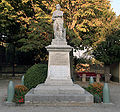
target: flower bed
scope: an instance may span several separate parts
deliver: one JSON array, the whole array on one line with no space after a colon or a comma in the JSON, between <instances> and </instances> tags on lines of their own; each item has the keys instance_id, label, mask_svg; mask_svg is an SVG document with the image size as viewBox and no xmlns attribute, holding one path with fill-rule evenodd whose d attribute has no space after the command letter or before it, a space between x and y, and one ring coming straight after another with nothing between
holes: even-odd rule
<instances>
[{"instance_id":1,"label":"flower bed","mask_svg":"<svg viewBox=\"0 0 120 112\"><path fill-rule=\"evenodd\" d=\"M23 104L25 101L25 95L28 91L28 88L23 85L17 85L16 84L15 89L14 102L18 104Z\"/></svg>"},{"instance_id":2,"label":"flower bed","mask_svg":"<svg viewBox=\"0 0 120 112\"><path fill-rule=\"evenodd\" d=\"M97 103L101 103L103 100L103 84L99 83L95 83L97 82L94 83L87 86L89 87L85 88L85 89L94 96L94 102Z\"/></svg>"}]
</instances>

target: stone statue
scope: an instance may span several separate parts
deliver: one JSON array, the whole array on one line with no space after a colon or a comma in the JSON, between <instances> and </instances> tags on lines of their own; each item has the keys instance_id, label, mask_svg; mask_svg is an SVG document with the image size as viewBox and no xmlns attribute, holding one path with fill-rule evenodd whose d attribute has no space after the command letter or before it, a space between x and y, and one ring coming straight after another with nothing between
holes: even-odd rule
<instances>
[{"instance_id":1,"label":"stone statue","mask_svg":"<svg viewBox=\"0 0 120 112\"><path fill-rule=\"evenodd\" d=\"M54 35L55 39L59 39L58 40L60 39L61 40L65 38L66 34L65 35L66 31L64 30L67 30L63 28L64 21L63 20L63 13L64 12L60 11L61 7L58 3L56 6L56 11L54 11L52 16L53 24Z\"/></svg>"}]
</instances>

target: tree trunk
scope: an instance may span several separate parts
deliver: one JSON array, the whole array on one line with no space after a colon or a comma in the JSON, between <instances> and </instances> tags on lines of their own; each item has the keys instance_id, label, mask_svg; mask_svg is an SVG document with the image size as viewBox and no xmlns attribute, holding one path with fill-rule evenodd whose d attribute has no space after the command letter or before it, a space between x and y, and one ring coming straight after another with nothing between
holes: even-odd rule
<instances>
[{"instance_id":1,"label":"tree trunk","mask_svg":"<svg viewBox=\"0 0 120 112\"><path fill-rule=\"evenodd\" d=\"M12 77L15 77L15 46L13 44L13 72Z\"/></svg>"}]
</instances>

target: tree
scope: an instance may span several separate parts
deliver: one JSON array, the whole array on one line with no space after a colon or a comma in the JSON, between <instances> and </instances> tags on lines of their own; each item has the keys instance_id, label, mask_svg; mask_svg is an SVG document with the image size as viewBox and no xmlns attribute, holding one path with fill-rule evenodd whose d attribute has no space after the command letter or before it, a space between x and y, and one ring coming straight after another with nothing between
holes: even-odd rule
<instances>
[{"instance_id":1,"label":"tree","mask_svg":"<svg viewBox=\"0 0 120 112\"><path fill-rule=\"evenodd\" d=\"M20 30L20 25L16 20L16 12L14 8L8 1L9 0L1 0L0 3L0 11L1 9L0 18L0 30L1 28L0 33L1 38L3 36L7 38L3 38L5 39L1 41L7 42L9 41L11 43L15 42L19 39L17 39L20 35L19 36Z\"/></svg>"},{"instance_id":2,"label":"tree","mask_svg":"<svg viewBox=\"0 0 120 112\"><path fill-rule=\"evenodd\" d=\"M51 1L45 0L11 0L2 0L1 4L9 4L10 8L3 5L2 9L2 13L4 18L8 23L8 20L6 20L6 15L5 15L7 12L7 18L10 16L14 22L12 22L18 25L18 30L14 36L13 38L16 39L17 43L17 47L21 50L26 52L31 51L35 51L37 52L36 57L38 57L44 59L41 57L45 57L47 58L45 49L45 46L49 45L51 40L53 37L52 22L51 17L52 19L52 14L55 9L55 5L58 3L60 4L64 13L65 24L64 24L67 29L67 37L68 43L76 49L81 49L93 47L93 48L104 39L105 40L107 30L108 32L109 27L107 27L114 18L115 14L110 8L111 8L110 3L108 0L60 0L49 0ZM4 10L6 10L7 8L7 11L4 15ZM41 52L43 52L44 50L45 52L44 56ZM3 23L6 29L8 29L5 24ZM9 23L9 26L11 26ZM16 27L15 30L17 29ZM9 41L11 40L10 38Z\"/></svg>"},{"instance_id":3,"label":"tree","mask_svg":"<svg viewBox=\"0 0 120 112\"><path fill-rule=\"evenodd\" d=\"M72 0L54 0L48 1L44 0L43 4L47 7L47 9L51 10L50 16L52 14L55 9L55 4L59 3L62 7L62 9L64 13L65 22L65 26L67 29L67 39L70 45L71 45L76 49L84 49L84 47L88 48L96 46L96 44L100 42L104 39L105 39L105 31L108 30L106 27L111 21L113 19L114 19L115 14L116 13L112 12L111 7L109 0Z\"/></svg>"},{"instance_id":4,"label":"tree","mask_svg":"<svg viewBox=\"0 0 120 112\"><path fill-rule=\"evenodd\" d=\"M119 62L120 60L120 30L118 31L115 32L117 33L109 35L106 39L106 41L104 41L99 44L98 45L96 49L94 50L93 54L97 60L98 60L102 62L104 62L104 64L108 65L112 64L116 62Z\"/></svg>"},{"instance_id":5,"label":"tree","mask_svg":"<svg viewBox=\"0 0 120 112\"><path fill-rule=\"evenodd\" d=\"M110 64L117 63L115 62L120 62L120 17L118 17L113 23L111 26L110 34L108 35L107 36L105 41L103 41L97 45L97 47L93 52L93 54L95 58L96 59L102 62L104 62L105 68L105 74L110 74ZM112 26L116 26L117 27L112 27Z\"/></svg>"},{"instance_id":6,"label":"tree","mask_svg":"<svg viewBox=\"0 0 120 112\"><path fill-rule=\"evenodd\" d=\"M42 61L44 58L44 57L46 54L45 48L43 48L47 45L48 45L49 38L51 35L50 31L51 27L49 23L46 23L45 18L37 18L36 14L38 14L39 9L37 6L37 4L33 4L32 0L31 1L17 0L1 0L0 3L0 8L2 12L0 15L0 26L1 32L0 30L1 37L4 35L7 37L2 41L7 42L17 47L22 51L27 52L34 52L35 56L38 60L38 57L42 57ZM49 32L49 35L45 32ZM41 53L44 52L45 52L45 53ZM44 16L43 14L42 16ZM49 31L47 30L49 29Z\"/></svg>"},{"instance_id":7,"label":"tree","mask_svg":"<svg viewBox=\"0 0 120 112\"><path fill-rule=\"evenodd\" d=\"M101 43L97 45L96 49L94 50L93 54L97 60L102 61L100 62L104 62L104 64L108 65L112 64L116 62L119 62L120 60L120 15L111 25L109 29L110 29L109 32L110 33L106 36L106 40L101 42Z\"/></svg>"}]
</instances>

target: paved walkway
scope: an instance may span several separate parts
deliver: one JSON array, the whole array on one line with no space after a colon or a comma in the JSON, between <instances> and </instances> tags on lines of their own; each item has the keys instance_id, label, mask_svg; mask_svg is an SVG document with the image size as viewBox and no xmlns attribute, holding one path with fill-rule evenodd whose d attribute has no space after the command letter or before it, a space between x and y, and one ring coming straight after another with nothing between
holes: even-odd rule
<instances>
[{"instance_id":1,"label":"paved walkway","mask_svg":"<svg viewBox=\"0 0 120 112\"><path fill-rule=\"evenodd\" d=\"M9 82L8 78L7 80L2 80L1 78L0 83L0 112L120 112L120 84L116 83L111 83L109 84L110 88L110 92L111 100L112 104L94 104L91 106L44 106L46 105L42 106L34 106L36 105L30 106L31 105L27 106L26 105L16 106L7 106L3 105L3 100L4 102L5 97L7 94L7 87ZM20 84L20 80L14 80L15 85L16 84Z\"/></svg>"}]
</instances>

